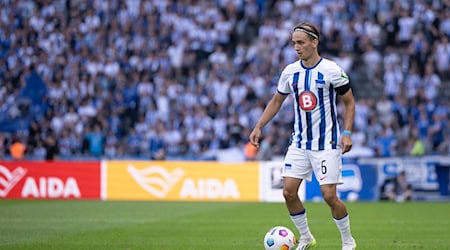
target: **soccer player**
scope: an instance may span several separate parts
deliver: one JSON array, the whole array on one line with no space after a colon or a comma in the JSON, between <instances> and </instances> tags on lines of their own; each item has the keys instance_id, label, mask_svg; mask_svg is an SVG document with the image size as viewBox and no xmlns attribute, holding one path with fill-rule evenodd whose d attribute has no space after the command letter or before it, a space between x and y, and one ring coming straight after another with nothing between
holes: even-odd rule
<instances>
[{"instance_id":1,"label":"soccer player","mask_svg":"<svg viewBox=\"0 0 450 250\"><path fill-rule=\"evenodd\" d=\"M354 99L347 75L335 62L321 57L318 52L319 36L318 30L312 23L302 23L295 26L292 33L292 42L300 60L286 66L280 76L276 92L271 99L248 138L257 148L262 134L262 129L278 112L288 94L292 94L294 101L294 121L291 142L284 159L283 177L284 185L283 194L290 217L300 233L297 249L311 249L316 247L316 241L309 228L306 215L306 211L298 195L298 190L303 180L311 181L313 171L320 185L321 192L324 200L330 208L332 216L341 234L343 250L356 249L356 243L351 234L349 218L345 204L337 196L336 184L342 184L342 154L351 150L352 145L351 134L355 113ZM344 122L344 131L340 132L337 116L336 103L336 94L343 102L345 107Z\"/></svg>"}]
</instances>

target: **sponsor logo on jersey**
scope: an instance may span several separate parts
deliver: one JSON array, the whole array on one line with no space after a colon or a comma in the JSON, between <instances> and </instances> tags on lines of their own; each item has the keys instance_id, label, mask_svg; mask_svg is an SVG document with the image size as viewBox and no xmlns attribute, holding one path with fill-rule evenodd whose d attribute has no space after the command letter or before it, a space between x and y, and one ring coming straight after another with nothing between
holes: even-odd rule
<instances>
[{"instance_id":1,"label":"sponsor logo on jersey","mask_svg":"<svg viewBox=\"0 0 450 250\"><path fill-rule=\"evenodd\" d=\"M321 79L319 79L315 80L316 83L316 87L319 88L324 88L326 83L325 80Z\"/></svg>"},{"instance_id":2,"label":"sponsor logo on jersey","mask_svg":"<svg viewBox=\"0 0 450 250\"><path fill-rule=\"evenodd\" d=\"M317 98L314 94L313 92L306 90L299 94L298 102L301 109L308 112L313 110L316 107L317 103Z\"/></svg>"}]
</instances>

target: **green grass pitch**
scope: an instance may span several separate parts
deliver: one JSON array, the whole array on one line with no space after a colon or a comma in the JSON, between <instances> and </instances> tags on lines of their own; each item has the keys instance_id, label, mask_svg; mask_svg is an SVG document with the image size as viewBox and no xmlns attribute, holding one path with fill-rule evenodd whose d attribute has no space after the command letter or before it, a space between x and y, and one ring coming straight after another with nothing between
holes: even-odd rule
<instances>
[{"instance_id":1,"label":"green grass pitch","mask_svg":"<svg viewBox=\"0 0 450 250\"><path fill-rule=\"evenodd\" d=\"M224 203L202 202L160 202L96 201L0 200L0 249L175 249L209 250L214 249L263 249L263 237L268 229L276 225L282 225L294 229L283 203ZM402 203L358 203L346 203L350 213L352 230L358 244L358 249L450 249L450 203L445 202L439 203L412 202ZM317 249L340 249L340 237L336 227L330 216L328 207L323 203L306 203L310 227L318 242Z\"/></svg>"}]
</instances>

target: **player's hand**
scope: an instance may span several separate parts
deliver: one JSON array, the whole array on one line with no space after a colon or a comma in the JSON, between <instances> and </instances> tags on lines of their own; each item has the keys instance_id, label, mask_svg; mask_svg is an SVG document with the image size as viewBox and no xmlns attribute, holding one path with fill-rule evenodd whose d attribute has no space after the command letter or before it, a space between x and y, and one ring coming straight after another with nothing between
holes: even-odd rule
<instances>
[{"instance_id":1,"label":"player's hand","mask_svg":"<svg viewBox=\"0 0 450 250\"><path fill-rule=\"evenodd\" d=\"M345 153L350 151L352 147L352 143L351 136L345 135L343 137L342 135L341 143L342 153L345 154Z\"/></svg>"},{"instance_id":2,"label":"player's hand","mask_svg":"<svg viewBox=\"0 0 450 250\"><path fill-rule=\"evenodd\" d=\"M250 143L254 145L255 147L259 148L259 143L261 135L261 129L260 129L256 127L252 130L252 131L249 137Z\"/></svg>"}]
</instances>

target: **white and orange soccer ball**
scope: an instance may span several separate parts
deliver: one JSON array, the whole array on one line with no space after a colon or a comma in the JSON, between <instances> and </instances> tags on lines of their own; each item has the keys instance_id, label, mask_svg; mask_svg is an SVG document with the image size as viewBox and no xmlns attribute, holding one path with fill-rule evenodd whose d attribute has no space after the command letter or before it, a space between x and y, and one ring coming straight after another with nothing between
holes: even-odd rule
<instances>
[{"instance_id":1,"label":"white and orange soccer ball","mask_svg":"<svg viewBox=\"0 0 450 250\"><path fill-rule=\"evenodd\" d=\"M267 250L292 250L295 248L296 244L296 239L295 235L289 228L282 226L276 226L272 228L266 233L266 234L264 238L264 248Z\"/></svg>"}]
</instances>

